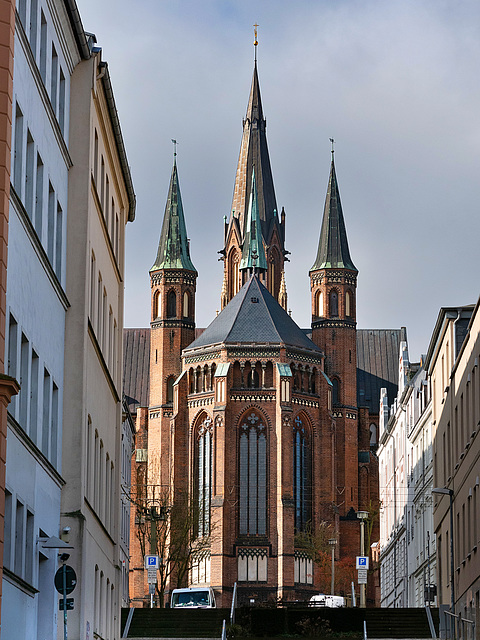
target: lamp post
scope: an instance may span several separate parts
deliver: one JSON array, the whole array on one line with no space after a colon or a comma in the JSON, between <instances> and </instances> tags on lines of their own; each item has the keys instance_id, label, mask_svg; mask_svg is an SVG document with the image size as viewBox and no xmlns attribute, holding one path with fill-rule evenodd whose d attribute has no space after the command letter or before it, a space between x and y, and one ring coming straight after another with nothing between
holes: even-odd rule
<instances>
[{"instance_id":1,"label":"lamp post","mask_svg":"<svg viewBox=\"0 0 480 640\"><path fill-rule=\"evenodd\" d=\"M331 538L328 542L331 547L331 595L334 595L334 590L335 570L335 564L334 566L335 558L335 548L337 541L335 538Z\"/></svg>"},{"instance_id":2,"label":"lamp post","mask_svg":"<svg viewBox=\"0 0 480 640\"><path fill-rule=\"evenodd\" d=\"M361 528L360 531L361 535L360 544L360 555L365 557L365 530L364 532L365 525L365 521L368 517L369 513L365 511L357 511L357 518L360 519L360 524ZM363 582L360 586L360 608L366 608L366 586Z\"/></svg>"},{"instance_id":3,"label":"lamp post","mask_svg":"<svg viewBox=\"0 0 480 640\"><path fill-rule=\"evenodd\" d=\"M454 493L453 489L445 488L433 488L431 493L449 496L450 526L450 571L451 593L451 603L450 607L452 615L455 616L455 601L454 578L454 553L453 530L453 509ZM453 619L453 639L455 636L455 619Z\"/></svg>"}]
</instances>

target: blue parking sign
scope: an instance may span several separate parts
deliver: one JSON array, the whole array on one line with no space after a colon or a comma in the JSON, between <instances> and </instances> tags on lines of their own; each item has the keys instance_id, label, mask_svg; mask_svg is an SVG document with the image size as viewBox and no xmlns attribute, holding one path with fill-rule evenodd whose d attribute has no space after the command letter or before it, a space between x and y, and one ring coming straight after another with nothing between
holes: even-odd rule
<instances>
[{"instance_id":1,"label":"blue parking sign","mask_svg":"<svg viewBox=\"0 0 480 640\"><path fill-rule=\"evenodd\" d=\"M145 557L145 562L146 568L151 568L158 569L159 565L159 556L155 555L148 555L146 556Z\"/></svg>"},{"instance_id":2,"label":"blue parking sign","mask_svg":"<svg viewBox=\"0 0 480 640\"><path fill-rule=\"evenodd\" d=\"M369 567L369 560L368 556L357 556L356 559L356 569L368 569Z\"/></svg>"}]
</instances>

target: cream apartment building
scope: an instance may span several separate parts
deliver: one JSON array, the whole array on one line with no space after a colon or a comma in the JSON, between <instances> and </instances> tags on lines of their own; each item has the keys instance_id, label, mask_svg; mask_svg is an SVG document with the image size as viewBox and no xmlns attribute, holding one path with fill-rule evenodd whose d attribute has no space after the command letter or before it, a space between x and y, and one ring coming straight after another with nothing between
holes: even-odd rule
<instances>
[{"instance_id":1,"label":"cream apartment building","mask_svg":"<svg viewBox=\"0 0 480 640\"><path fill-rule=\"evenodd\" d=\"M67 265L66 290L71 306L67 314L65 342L68 356L65 361L64 431L63 474L66 484L62 491L61 527L69 533L63 537L75 546L71 553L71 564L78 568L74 611L69 612L69 635L74 638L101 638L105 640L120 637L120 608L122 601L122 550L121 497L122 439L122 340L124 291L124 245L126 224L135 218L135 198L107 64L102 60L101 49L93 47L91 57L78 65L72 77L70 98L77 108L72 112L70 129L73 167L70 174L68 236L76 239L70 246Z\"/></svg>"},{"instance_id":2,"label":"cream apartment building","mask_svg":"<svg viewBox=\"0 0 480 640\"><path fill-rule=\"evenodd\" d=\"M432 383L434 474L433 487L451 491L453 515L453 581L450 569L451 557L450 496L434 494L434 525L437 538L438 603L449 606L452 598L452 585L456 613L476 622L478 630L480 622L480 531L479 521L480 505L479 495L480 453L479 423L480 419L480 321L479 302L475 305L441 308L430 343L426 363Z\"/></svg>"}]
</instances>

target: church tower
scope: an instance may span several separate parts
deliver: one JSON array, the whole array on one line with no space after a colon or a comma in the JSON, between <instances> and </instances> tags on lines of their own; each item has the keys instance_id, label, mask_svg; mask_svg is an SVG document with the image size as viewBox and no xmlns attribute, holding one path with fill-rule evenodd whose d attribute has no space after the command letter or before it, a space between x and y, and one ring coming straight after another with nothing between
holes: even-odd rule
<instances>
[{"instance_id":1,"label":"church tower","mask_svg":"<svg viewBox=\"0 0 480 640\"><path fill-rule=\"evenodd\" d=\"M356 359L356 285L358 272L350 255L332 151L332 160L317 255L310 272L312 315L312 340L325 354L325 372L332 383L332 410L336 427L337 479L337 494L340 515L344 516L352 508L358 510L358 425Z\"/></svg>"},{"instance_id":2,"label":"church tower","mask_svg":"<svg viewBox=\"0 0 480 640\"><path fill-rule=\"evenodd\" d=\"M197 272L191 260L178 178L176 161L174 160L166 206L156 259L150 271L151 295L149 430L148 448L149 472L153 476L147 483L167 487L171 482L169 465L170 451L170 420L173 413L173 384L182 371L181 351L195 339L195 296ZM165 461L164 467L160 461Z\"/></svg>"},{"instance_id":3,"label":"church tower","mask_svg":"<svg viewBox=\"0 0 480 640\"><path fill-rule=\"evenodd\" d=\"M224 278L221 297L221 307L224 308L240 289L245 282L245 270L242 275L241 266L248 229L247 225L248 209L254 183L256 190L256 203L259 221L258 231L264 247L266 262L265 277L262 281L273 296L285 309L287 304L283 268L287 253L284 248L285 234L285 213L283 209L279 219L266 136L266 122L263 113L257 69L256 59L246 116L243 122L243 134L236 174L230 220L225 219L224 247L221 252L224 263Z\"/></svg>"}]
</instances>

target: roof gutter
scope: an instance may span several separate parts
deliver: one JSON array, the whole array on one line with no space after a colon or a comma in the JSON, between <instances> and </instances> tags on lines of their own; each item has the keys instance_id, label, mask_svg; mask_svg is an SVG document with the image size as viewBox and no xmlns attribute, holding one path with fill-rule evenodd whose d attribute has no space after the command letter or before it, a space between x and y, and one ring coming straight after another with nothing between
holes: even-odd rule
<instances>
[{"instance_id":1,"label":"roof gutter","mask_svg":"<svg viewBox=\"0 0 480 640\"><path fill-rule=\"evenodd\" d=\"M99 64L100 71L102 74L101 78L107 102L109 113L121 166L122 172L126 187L129 201L128 221L134 221L136 208L136 198L133 186L130 170L127 159L121 128L115 101L107 62L102 61Z\"/></svg>"},{"instance_id":2,"label":"roof gutter","mask_svg":"<svg viewBox=\"0 0 480 640\"><path fill-rule=\"evenodd\" d=\"M89 59L91 56L91 52L79 13L77 5L75 0L64 0L67 11L78 48L83 59Z\"/></svg>"}]
</instances>

